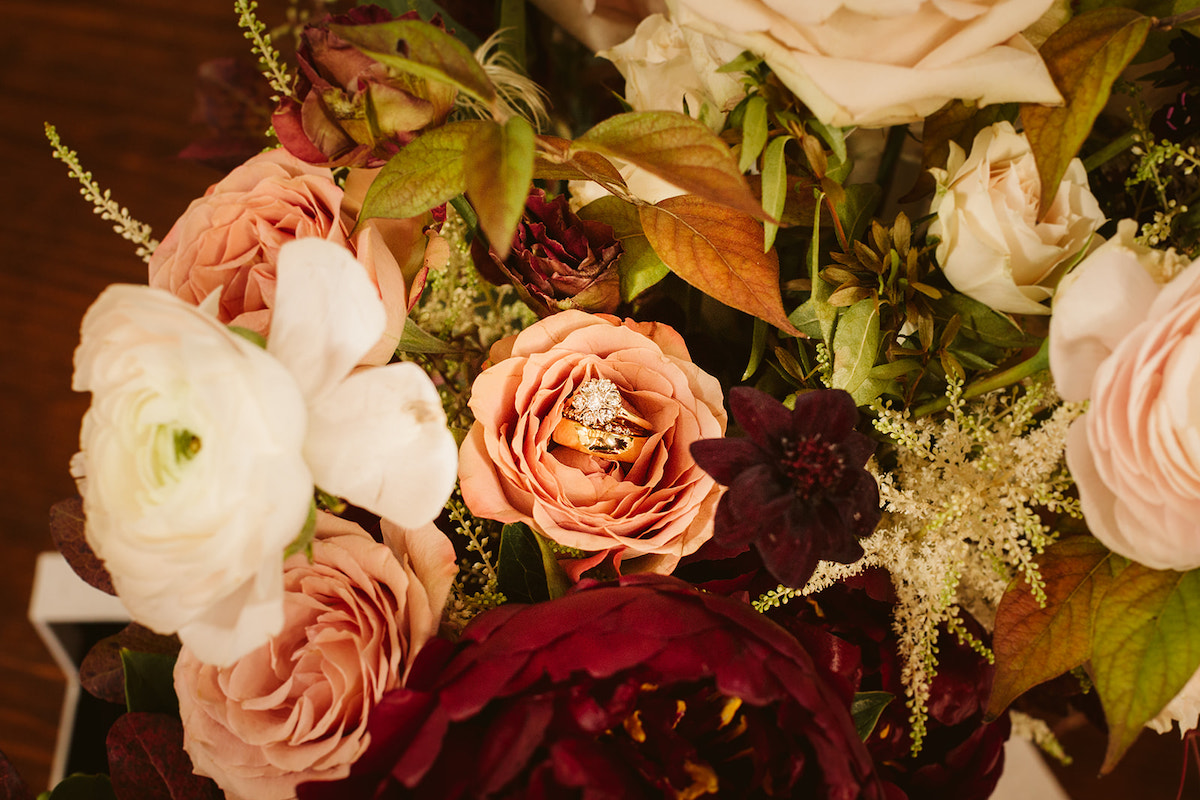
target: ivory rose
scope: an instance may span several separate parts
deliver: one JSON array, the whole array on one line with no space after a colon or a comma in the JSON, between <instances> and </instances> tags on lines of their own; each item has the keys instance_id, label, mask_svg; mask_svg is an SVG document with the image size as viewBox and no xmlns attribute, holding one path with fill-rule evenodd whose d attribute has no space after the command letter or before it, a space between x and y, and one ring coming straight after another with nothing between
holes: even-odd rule
<instances>
[{"instance_id":1,"label":"ivory rose","mask_svg":"<svg viewBox=\"0 0 1200 800\"><path fill-rule=\"evenodd\" d=\"M282 550L302 532L315 485L408 528L434 520L453 487L457 452L432 381L414 364L393 364L350 372L383 331L386 314L368 277L346 249L314 238L286 244L280 252L276 313L266 351L234 333L215 319L214 296L197 308L158 288L120 285L108 288L84 316L72 388L93 393L72 467L83 498L87 541L109 570L118 595L135 620L162 633L175 633L204 661L225 665L259 646L282 626Z\"/></svg>"},{"instance_id":2,"label":"ivory rose","mask_svg":"<svg viewBox=\"0 0 1200 800\"><path fill-rule=\"evenodd\" d=\"M667 9L666 0L532 0L533 4L592 50L599 51L617 44L629 38L640 21L651 14L665 13Z\"/></svg>"},{"instance_id":3,"label":"ivory rose","mask_svg":"<svg viewBox=\"0 0 1200 800\"><path fill-rule=\"evenodd\" d=\"M1165 284L1158 281L1176 273L1181 261L1173 252L1152 251L1133 242L1137 224L1127 219L1120 223L1117 236L1086 258L1060 289L1050 327L1050 366L1060 393L1067 401L1091 400L1087 412L1072 424L1067 440L1066 461L1079 491L1084 515L1091 532L1111 550L1152 568L1186 571L1200 566L1200 421L1200 395L1195 390L1200 377L1200 261L1192 262Z\"/></svg>"},{"instance_id":4,"label":"ivory rose","mask_svg":"<svg viewBox=\"0 0 1200 800\"><path fill-rule=\"evenodd\" d=\"M721 436L727 424L719 382L693 364L681 336L668 326L568 310L554 315L493 346L490 366L474 382L470 407L477 418L460 451L460 483L464 501L475 515L506 522L526 522L556 543L597 554L596 562L610 553L619 569L623 560L649 557L625 570L666 572L710 537L720 488L693 460L688 449L694 440ZM622 465L560 446L550 440L569 396L580 383L589 378L605 378L615 384L634 411L650 423L653 433L635 463Z\"/></svg>"},{"instance_id":5,"label":"ivory rose","mask_svg":"<svg viewBox=\"0 0 1200 800\"><path fill-rule=\"evenodd\" d=\"M1106 220L1089 188L1086 172L1079 158L1071 161L1052 201L1040 221L1041 181L1028 139L1004 121L978 132L969 155L951 141L947 168L930 170L939 184L933 206L937 214L929 233L940 238L935 257L953 287L996 310L1016 314L1050 314L1044 302L1052 297L1063 272L1087 245L1093 232Z\"/></svg>"},{"instance_id":6,"label":"ivory rose","mask_svg":"<svg viewBox=\"0 0 1200 800\"><path fill-rule=\"evenodd\" d=\"M686 112L719 132L727 114L746 94L738 74L718 72L719 68L741 54L741 48L723 40L681 28L662 14L654 14L641 21L630 39L597 54L613 62L625 79L625 99L635 111L663 110Z\"/></svg>"},{"instance_id":7,"label":"ivory rose","mask_svg":"<svg viewBox=\"0 0 1200 800\"><path fill-rule=\"evenodd\" d=\"M370 742L367 729L372 710L385 693L397 688L417 652L436 632L456 568L453 545L434 528L422 535L390 529L399 546L396 553L375 541L356 524L321 513L310 561L303 553L292 556L284 565L284 626L272 640L225 668L206 664L185 646L175 666L174 678L184 729L184 744L197 773L213 778L229 800L290 800L302 781L342 779Z\"/></svg>"},{"instance_id":8,"label":"ivory rose","mask_svg":"<svg viewBox=\"0 0 1200 800\"><path fill-rule=\"evenodd\" d=\"M329 168L310 166L280 148L257 155L235 169L189 205L153 253L149 265L149 283L195 304L220 288L219 321L268 335L275 298L275 279L280 247L296 238L317 237L352 249L387 309L387 326L377 343L364 357L364 363L385 364L393 354L407 315L405 271L414 275L422 262L426 242L420 220L388 221L386 241L379 224L370 223L352 237L347 236L354 226L357 207L335 182ZM405 236L394 235L397 224L406 226Z\"/></svg>"},{"instance_id":9,"label":"ivory rose","mask_svg":"<svg viewBox=\"0 0 1200 800\"><path fill-rule=\"evenodd\" d=\"M1036 50L1019 34L1050 8L1050 0L815 0L675 0L673 13L679 25L731 42L762 57L776 74L824 123L839 126L881 127L918 121L955 98L983 105L1007 102L1059 103L1062 99Z\"/></svg>"}]
</instances>

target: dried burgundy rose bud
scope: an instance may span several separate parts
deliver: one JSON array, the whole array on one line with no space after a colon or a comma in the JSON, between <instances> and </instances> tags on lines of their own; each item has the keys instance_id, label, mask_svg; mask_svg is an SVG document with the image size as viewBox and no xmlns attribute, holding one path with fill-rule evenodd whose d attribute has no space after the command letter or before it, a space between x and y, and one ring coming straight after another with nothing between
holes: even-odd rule
<instances>
[{"instance_id":1,"label":"dried burgundy rose bud","mask_svg":"<svg viewBox=\"0 0 1200 800\"><path fill-rule=\"evenodd\" d=\"M305 26L297 52L300 74L293 98L283 98L272 119L279 142L295 156L307 162L327 166L379 167L423 130L443 124L453 107L457 90L447 85L390 69L364 54L329 29L334 25L354 26L420 18L415 11L393 18L390 11L368 4Z\"/></svg>"},{"instance_id":2,"label":"dried burgundy rose bud","mask_svg":"<svg viewBox=\"0 0 1200 800\"><path fill-rule=\"evenodd\" d=\"M508 258L502 260L477 237L472 248L472 256L480 273L495 283L511 283L526 303L541 317L572 308L597 313L612 313L620 303L620 285L616 263L623 250L621 243L615 239L610 225L597 221L581 219L569 210L567 197L562 194L548 201L543 190L535 188L528 197L524 216L517 229Z\"/></svg>"},{"instance_id":3,"label":"dried burgundy rose bud","mask_svg":"<svg viewBox=\"0 0 1200 800\"><path fill-rule=\"evenodd\" d=\"M623 578L618 585L586 582L563 598L531 606L506 605L478 616L455 648L445 643L439 655L427 645L403 688L385 697L372 713L370 746L344 781L301 785L302 800L355 796L383 798L535 798L790 797L883 800L884 788L848 714L850 696L827 685L798 641L744 603L701 592L676 579L640 574Z\"/></svg>"}]
</instances>

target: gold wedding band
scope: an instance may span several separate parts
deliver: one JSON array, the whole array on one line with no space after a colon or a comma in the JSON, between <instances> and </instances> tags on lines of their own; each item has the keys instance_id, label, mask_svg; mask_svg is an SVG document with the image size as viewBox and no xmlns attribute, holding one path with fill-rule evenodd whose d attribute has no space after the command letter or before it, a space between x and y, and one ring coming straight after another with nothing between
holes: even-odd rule
<instances>
[{"instance_id":1,"label":"gold wedding band","mask_svg":"<svg viewBox=\"0 0 1200 800\"><path fill-rule=\"evenodd\" d=\"M552 434L552 440L565 447L593 456L630 464L638 458L651 433L651 424L630 408L613 382L602 378L594 378L583 381L567 399L563 406L562 417Z\"/></svg>"}]
</instances>

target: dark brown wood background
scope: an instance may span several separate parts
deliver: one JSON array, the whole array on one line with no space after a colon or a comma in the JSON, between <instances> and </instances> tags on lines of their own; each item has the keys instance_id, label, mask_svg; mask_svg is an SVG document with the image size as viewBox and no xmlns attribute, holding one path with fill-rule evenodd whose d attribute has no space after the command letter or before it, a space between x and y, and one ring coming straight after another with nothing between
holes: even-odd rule
<instances>
[{"instance_id":1,"label":"dark brown wood background","mask_svg":"<svg viewBox=\"0 0 1200 800\"><path fill-rule=\"evenodd\" d=\"M71 360L83 311L108 282L145 282L145 268L131 247L90 211L60 163L51 159L42 124L51 121L98 181L137 217L164 235L179 212L220 175L174 156L201 131L190 121L197 66L205 59L242 53L247 47L236 27L231 0L19 0L5 3L4 25L0 27L0 233L0 487L0 746L37 791L46 785L62 691L62 678L26 618L35 554L51 547L46 525L49 505L74 493L66 464L76 448L78 425L89 399L70 392ZM1060 773L1074 798L1175 798L1183 747L1175 737L1144 736L1132 755L1109 777L1096 779L1102 735L1085 731L1066 737L1077 756L1076 765ZM1187 796L1200 797L1195 766Z\"/></svg>"}]
</instances>

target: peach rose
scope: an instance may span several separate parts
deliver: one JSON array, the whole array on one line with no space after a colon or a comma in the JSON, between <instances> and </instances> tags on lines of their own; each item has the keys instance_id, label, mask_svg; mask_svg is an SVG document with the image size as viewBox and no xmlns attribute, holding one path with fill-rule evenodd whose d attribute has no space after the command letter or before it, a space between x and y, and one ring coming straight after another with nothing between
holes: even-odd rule
<instances>
[{"instance_id":1,"label":"peach rose","mask_svg":"<svg viewBox=\"0 0 1200 800\"><path fill-rule=\"evenodd\" d=\"M1127 220L1120 223L1117 236L1087 257L1059 288L1050 327L1050 366L1061 396L1070 401L1090 399L1088 411L1073 423L1067 439L1066 461L1078 488L1084 515L1091 532L1111 550L1154 569L1189 570L1200 567L1200 469L1200 396L1195 389L1200 378L1200 260L1194 261L1165 284L1159 280L1174 273L1181 260L1172 252L1152 251L1133 242L1136 224Z\"/></svg>"},{"instance_id":2,"label":"peach rose","mask_svg":"<svg viewBox=\"0 0 1200 800\"><path fill-rule=\"evenodd\" d=\"M404 326L407 308L405 274L413 275L422 263L425 239L420 220L374 221L350 238L358 207L334 181L329 168L311 166L278 148L255 156L208 189L179 218L152 255L149 267L149 285L168 290L194 305L220 288L219 321L268 335L274 299L277 257L282 245L297 238L318 237L350 248L377 288L387 311L387 326L378 344L364 357L363 364L384 364L391 358Z\"/></svg>"},{"instance_id":3,"label":"peach rose","mask_svg":"<svg viewBox=\"0 0 1200 800\"><path fill-rule=\"evenodd\" d=\"M304 781L340 779L369 744L367 728L371 711L385 693L397 687L417 651L435 634L455 571L453 546L435 528L407 533L385 523L391 541L401 543L398 552L378 543L355 524L322 513L310 563L302 553L291 557L284 566L286 626L268 643L225 668L204 664L185 646L175 666L174 677L184 729L184 745L198 774L212 777L230 800L287 800L296 796L296 785Z\"/></svg>"},{"instance_id":4,"label":"peach rose","mask_svg":"<svg viewBox=\"0 0 1200 800\"><path fill-rule=\"evenodd\" d=\"M1060 103L1062 99L1035 48L1020 33L1039 19L1053 0L807 0L675 0L672 11L679 25L727 40L762 57L776 74L824 123L839 126L881 127L921 120L950 100L962 99L982 105L1007 102Z\"/></svg>"},{"instance_id":5,"label":"peach rose","mask_svg":"<svg viewBox=\"0 0 1200 800\"><path fill-rule=\"evenodd\" d=\"M474 515L506 522L525 522L556 543L613 558L619 569L623 560L647 557L623 570L669 573L681 557L695 551L710 535L720 488L693 460L688 449L694 440L723 436L727 421L719 382L693 364L682 337L668 326L570 310L561 312L492 347L492 365L474 381L470 406L477 419L461 449L459 476L464 500ZM615 384L632 410L649 422L653 432L636 461L626 466L563 447L550 440L568 398L579 384L590 378L604 378Z\"/></svg>"}]
</instances>

